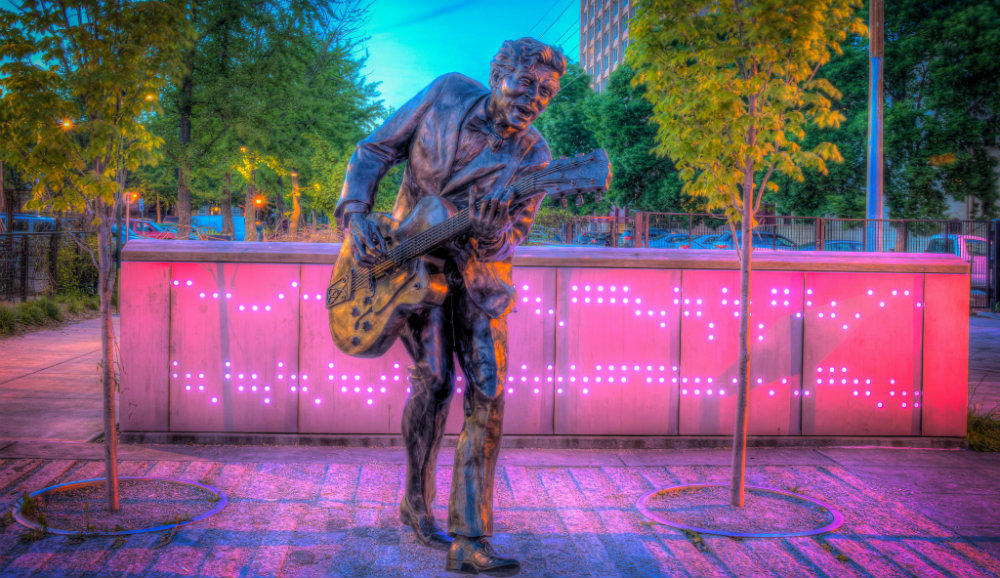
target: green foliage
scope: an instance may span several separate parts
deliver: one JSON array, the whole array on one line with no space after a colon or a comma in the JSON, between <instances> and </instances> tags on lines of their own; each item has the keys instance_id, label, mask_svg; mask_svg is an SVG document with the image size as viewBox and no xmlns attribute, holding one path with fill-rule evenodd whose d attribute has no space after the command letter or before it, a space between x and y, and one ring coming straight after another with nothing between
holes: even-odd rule
<instances>
[{"instance_id":1,"label":"green foliage","mask_svg":"<svg viewBox=\"0 0 1000 578\"><path fill-rule=\"evenodd\" d=\"M98 272L93 262L91 255L97 253L97 236L89 235L83 241L90 253L75 245L61 247L57 254L54 281L56 293L73 293L84 292L92 294L96 293L98 282Z\"/></svg>"},{"instance_id":2,"label":"green foliage","mask_svg":"<svg viewBox=\"0 0 1000 578\"><path fill-rule=\"evenodd\" d=\"M0 305L0 335L8 335L13 334L17 327L19 320L19 315L15 309L4 305Z\"/></svg>"},{"instance_id":3,"label":"green foliage","mask_svg":"<svg viewBox=\"0 0 1000 578\"><path fill-rule=\"evenodd\" d=\"M1000 50L1000 29L988 23L1000 22L1000 0L975 0L964 2L898 0L886 12L884 141L886 202L891 218L944 218L948 199L960 201L973 196L974 216L997 218L998 159L988 153L1000 137L1000 93L995 88L1000 82L1000 60L994 57ZM840 130L820 129L807 135L804 147L826 140L835 144L845 160L843 165L831 166L829 176L807 171L803 182L782 178L776 200L778 213L864 217L866 194L869 59L867 41L857 36L844 46L844 54L833 57L820 73L844 93L836 108L847 117ZM927 42L928 37L942 40Z\"/></svg>"},{"instance_id":4,"label":"green foliage","mask_svg":"<svg viewBox=\"0 0 1000 578\"><path fill-rule=\"evenodd\" d=\"M977 209L982 216L997 217L997 160L989 154L996 147L1000 129L1000 61L996 56L1000 50L1000 0L980 0L964 2L902 0L886 12L885 89L888 103L885 112L886 203L893 218L934 218L943 215L948 196L960 201L971 195L978 200Z\"/></svg>"},{"instance_id":5,"label":"green foliage","mask_svg":"<svg viewBox=\"0 0 1000 578\"><path fill-rule=\"evenodd\" d=\"M593 130L588 126L588 112L593 105L592 101L594 94L590 87L591 78L578 63L569 62L565 74L561 79L559 91L533 125L545 138L554 157L571 156L580 153L588 153L598 146Z\"/></svg>"},{"instance_id":6,"label":"green foliage","mask_svg":"<svg viewBox=\"0 0 1000 578\"><path fill-rule=\"evenodd\" d=\"M17 306L17 312L19 323L27 325L44 325L48 320L48 316L44 307L39 305L37 301L27 301Z\"/></svg>"},{"instance_id":7,"label":"green foliage","mask_svg":"<svg viewBox=\"0 0 1000 578\"><path fill-rule=\"evenodd\" d=\"M33 198L28 207L95 214L98 219L106 216L95 211L95 204L113 206L122 193L127 172L156 159L155 152L159 142L140 121L156 104L145 98L166 84L166 75L179 64L177 47L187 27L183 6L179 1L102 3L85 0L71 0L57 5L28 2L18 11L0 9L0 125L0 138L7 146L0 150L2 159L14 163L33 185Z\"/></svg>"},{"instance_id":8,"label":"green foliage","mask_svg":"<svg viewBox=\"0 0 1000 578\"><path fill-rule=\"evenodd\" d=\"M841 94L827 79L816 76L816 70L838 52L850 33L864 34L864 24L854 16L860 0L764 0L706 4L695 0L651 0L639 6L632 33L629 61L637 70L635 82L645 85L658 129L658 152L673 159L680 172L686 194L700 198L704 210L723 209L734 220L740 219L744 201L756 210L764 192L778 188L769 178L774 171L800 181L804 167L825 173L827 162L841 160L836 146L826 142L807 148L803 146L807 126L814 125L821 128L838 126L844 116L831 105Z\"/></svg>"},{"instance_id":9,"label":"green foliage","mask_svg":"<svg viewBox=\"0 0 1000 578\"><path fill-rule=\"evenodd\" d=\"M645 96L646 91L643 86L633 82L636 73L626 64L622 64L611 74L605 92L595 97L588 113L587 126L591 128L597 140L607 151L612 164L613 180L606 198L617 206L650 211L682 211L685 207L681 191L682 185L672 161L658 156L654 151L658 146L656 125L652 123L653 107Z\"/></svg>"},{"instance_id":10,"label":"green foliage","mask_svg":"<svg viewBox=\"0 0 1000 578\"><path fill-rule=\"evenodd\" d=\"M291 205L290 171L298 171L304 209L328 212L329 198L339 194L343 180L332 187L333 176L343 167L322 160L342 156L343 147L355 145L383 114L374 85L366 82L361 75L363 60L356 57L359 26L368 13L362 0L332 3L309 0L242 2L211 0L198 4L191 17L198 36L195 45L185 56L187 71L162 93L163 113L150 118L147 125L166 142L167 158L164 170L144 170L142 185L171 203L178 200L178 170L187 175L186 183L191 190L187 207L177 207L182 215L193 204L218 204L223 193L222 181L227 173L233 176L231 195L250 186L267 198L270 207L282 208ZM185 122L190 128L190 140L180 138Z\"/></svg>"},{"instance_id":11,"label":"green foliage","mask_svg":"<svg viewBox=\"0 0 1000 578\"><path fill-rule=\"evenodd\" d=\"M1000 451L1000 414L995 410L984 414L970 408L967 419L967 438L970 449L975 451L994 452Z\"/></svg>"}]
</instances>

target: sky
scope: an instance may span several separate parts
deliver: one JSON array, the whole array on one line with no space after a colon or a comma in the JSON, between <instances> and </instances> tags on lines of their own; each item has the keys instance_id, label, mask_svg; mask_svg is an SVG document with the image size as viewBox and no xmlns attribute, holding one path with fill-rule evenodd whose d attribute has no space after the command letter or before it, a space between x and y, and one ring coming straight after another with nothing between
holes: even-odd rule
<instances>
[{"instance_id":1,"label":"sky","mask_svg":"<svg viewBox=\"0 0 1000 578\"><path fill-rule=\"evenodd\" d=\"M466 0L374 0L364 33L370 37L366 45L369 56L365 70L368 81L381 83L379 89L386 106L398 108L439 76L451 72L459 72L487 84L490 61L505 40L529 36L562 48L569 60L578 61L579 27L579 0Z\"/></svg>"}]
</instances>

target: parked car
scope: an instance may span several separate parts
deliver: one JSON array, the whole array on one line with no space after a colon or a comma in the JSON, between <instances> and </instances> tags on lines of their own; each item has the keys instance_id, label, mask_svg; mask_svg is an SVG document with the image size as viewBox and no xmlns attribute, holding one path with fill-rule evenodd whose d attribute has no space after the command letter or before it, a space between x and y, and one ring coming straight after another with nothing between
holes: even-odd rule
<instances>
[{"instance_id":1,"label":"parked car","mask_svg":"<svg viewBox=\"0 0 1000 578\"><path fill-rule=\"evenodd\" d=\"M650 241L649 248L677 248L684 249L691 248L693 240L692 236L686 233L674 233L661 236Z\"/></svg>"},{"instance_id":2,"label":"parked car","mask_svg":"<svg viewBox=\"0 0 1000 578\"><path fill-rule=\"evenodd\" d=\"M970 264L971 272L971 286L975 288L985 288L987 284L988 243L986 239L974 236L951 234L947 235L939 234L930 238L925 253L932 253L951 254L961 257L965 262Z\"/></svg>"},{"instance_id":3,"label":"parked car","mask_svg":"<svg viewBox=\"0 0 1000 578\"><path fill-rule=\"evenodd\" d=\"M794 249L795 245L791 240L781 235L770 232L754 231L752 240L754 249L781 250L790 250ZM712 241L713 248L722 249L733 249L733 236L731 232L727 232L722 234L716 239ZM742 238L742 231L737 231L736 235L737 243L740 243Z\"/></svg>"},{"instance_id":4,"label":"parked car","mask_svg":"<svg viewBox=\"0 0 1000 578\"><path fill-rule=\"evenodd\" d=\"M541 226L536 224L532 227L527 240L527 244L536 245L545 245L564 244L565 242L563 238L554 227Z\"/></svg>"},{"instance_id":5,"label":"parked car","mask_svg":"<svg viewBox=\"0 0 1000 578\"><path fill-rule=\"evenodd\" d=\"M174 239L176 235L176 230L172 231L160 224L144 219L129 219L129 229L140 237L156 239Z\"/></svg>"},{"instance_id":6,"label":"parked car","mask_svg":"<svg viewBox=\"0 0 1000 578\"><path fill-rule=\"evenodd\" d=\"M209 228L192 224L191 227L191 232L189 236L189 240L230 240L229 237ZM163 223L159 225L174 235L172 238L176 238L178 227L177 223Z\"/></svg>"},{"instance_id":7,"label":"parked car","mask_svg":"<svg viewBox=\"0 0 1000 578\"><path fill-rule=\"evenodd\" d=\"M625 230L618 236L617 247L633 247L635 244L635 235L633 230ZM669 231L659 228L652 227L648 231L648 239L650 239L650 246L652 246L652 240L668 235Z\"/></svg>"},{"instance_id":8,"label":"parked car","mask_svg":"<svg viewBox=\"0 0 1000 578\"><path fill-rule=\"evenodd\" d=\"M0 213L0 218L4 225L4 231L12 233L25 233L54 231L58 228L56 220L50 217L40 216L28 213L13 213L12 218L13 223L11 227L7 225L7 213Z\"/></svg>"},{"instance_id":9,"label":"parked car","mask_svg":"<svg viewBox=\"0 0 1000 578\"><path fill-rule=\"evenodd\" d=\"M583 232L574 239L574 244L581 245L593 245L610 246L611 244L612 237L610 232L604 232L599 231L595 232Z\"/></svg>"},{"instance_id":10,"label":"parked car","mask_svg":"<svg viewBox=\"0 0 1000 578\"><path fill-rule=\"evenodd\" d=\"M853 240L831 239L825 239L821 249L816 249L816 242L799 244L793 248L798 251L813 251L817 250L828 251L847 251L862 252L865 250L864 245L861 241Z\"/></svg>"}]
</instances>

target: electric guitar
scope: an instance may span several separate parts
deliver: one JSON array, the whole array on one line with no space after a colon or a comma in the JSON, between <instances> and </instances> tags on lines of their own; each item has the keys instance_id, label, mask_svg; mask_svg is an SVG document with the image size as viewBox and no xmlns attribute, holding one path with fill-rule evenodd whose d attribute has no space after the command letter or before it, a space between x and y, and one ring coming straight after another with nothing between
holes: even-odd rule
<instances>
[{"instance_id":1,"label":"electric guitar","mask_svg":"<svg viewBox=\"0 0 1000 578\"><path fill-rule=\"evenodd\" d=\"M442 304L448 291L442 268L443 260L427 254L468 231L471 224L470 208L459 210L449 202L436 196L428 196L420 200L404 220L396 221L385 215L371 216L386 243L387 257L369 268L354 261L350 234L342 245L326 296L332 340L343 353L358 357L377 357L387 351L401 331L407 317L427 307ZM582 193L607 191L612 176L606 151L598 149L588 154L556 160L532 167L531 173L510 185L514 190L511 206L544 193L558 198L568 194L578 194L577 202L582 204Z\"/></svg>"}]
</instances>

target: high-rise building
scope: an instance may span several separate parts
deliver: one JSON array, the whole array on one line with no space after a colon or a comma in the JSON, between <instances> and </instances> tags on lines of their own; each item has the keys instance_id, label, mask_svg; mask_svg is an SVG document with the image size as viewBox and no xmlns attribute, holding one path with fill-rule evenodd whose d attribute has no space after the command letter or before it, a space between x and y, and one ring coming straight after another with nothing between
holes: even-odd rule
<instances>
[{"instance_id":1,"label":"high-rise building","mask_svg":"<svg viewBox=\"0 0 1000 578\"><path fill-rule=\"evenodd\" d=\"M635 0L580 0L580 64L593 77L593 88L600 93L605 89L609 75L624 58L625 51L629 43L629 22L635 13Z\"/></svg>"}]
</instances>

